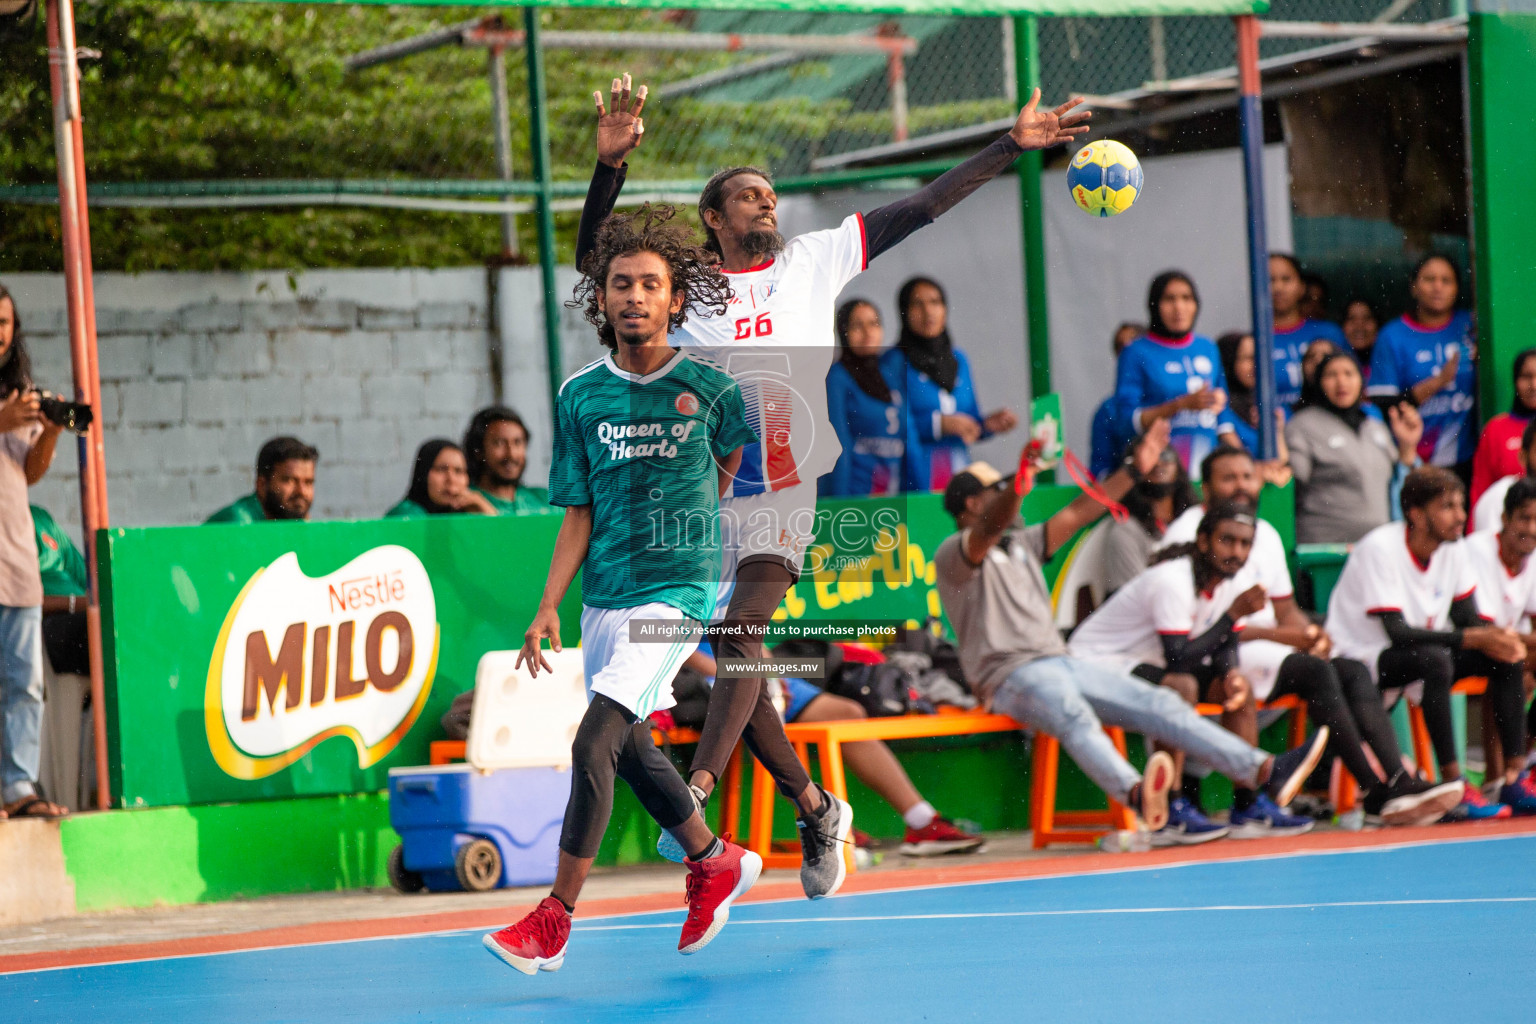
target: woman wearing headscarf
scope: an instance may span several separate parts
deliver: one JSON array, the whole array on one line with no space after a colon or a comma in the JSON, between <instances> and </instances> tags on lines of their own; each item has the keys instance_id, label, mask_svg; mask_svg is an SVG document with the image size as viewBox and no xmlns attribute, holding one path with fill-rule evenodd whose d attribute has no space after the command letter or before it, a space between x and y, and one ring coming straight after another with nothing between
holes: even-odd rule
<instances>
[{"instance_id":1,"label":"woman wearing headscarf","mask_svg":"<svg viewBox=\"0 0 1536 1024\"><path fill-rule=\"evenodd\" d=\"M1408 470L1419 463L1416 450L1424 425L1411 405L1403 402L1388 409L1388 423L1383 423L1378 411L1363 400L1363 379L1358 365L1349 353L1336 353L1326 358L1304 386L1301 404L1285 428L1296 485L1296 536L1298 543L1353 543L1373 529L1395 518L1392 497Z\"/></svg>"},{"instance_id":2,"label":"woman wearing headscarf","mask_svg":"<svg viewBox=\"0 0 1536 1024\"><path fill-rule=\"evenodd\" d=\"M1506 477L1524 475L1526 471L1521 459L1523 435L1527 426L1536 416L1536 348L1528 348L1518 354L1513 363L1514 400L1511 409L1492 418L1485 426L1473 457L1471 484L1468 499L1468 508L1475 508L1479 499L1492 484Z\"/></svg>"},{"instance_id":3,"label":"woman wearing headscarf","mask_svg":"<svg viewBox=\"0 0 1536 1024\"><path fill-rule=\"evenodd\" d=\"M1148 292L1149 331L1126 349L1118 362L1116 398L1128 428L1142 434L1158 419L1170 420L1170 443L1193 478L1205 456L1218 445L1223 434L1232 446L1241 446L1233 416L1227 406L1227 382L1216 343L1193 332L1201 303L1191 278L1176 269L1157 275Z\"/></svg>"},{"instance_id":4,"label":"woman wearing headscarf","mask_svg":"<svg viewBox=\"0 0 1536 1024\"><path fill-rule=\"evenodd\" d=\"M424 518L431 515L469 513L495 515L494 511L484 497L470 489L466 459L463 450L451 440L438 438L424 442L419 448L414 461L409 489L405 498L385 513L385 518Z\"/></svg>"},{"instance_id":5,"label":"woman wearing headscarf","mask_svg":"<svg viewBox=\"0 0 1536 1024\"><path fill-rule=\"evenodd\" d=\"M1274 375L1278 402L1289 411L1300 399L1304 379L1303 360L1309 348L1317 341L1328 341L1341 351L1350 348L1343 332L1335 323L1303 314L1303 309L1308 306L1308 287L1299 262L1290 254L1272 253L1268 262L1273 314Z\"/></svg>"},{"instance_id":6,"label":"woman wearing headscarf","mask_svg":"<svg viewBox=\"0 0 1536 1024\"><path fill-rule=\"evenodd\" d=\"M1259 424L1260 416L1256 398L1257 383L1256 350L1252 335L1231 331L1216 340L1229 390L1228 403L1235 431L1244 448L1256 456L1260 450ZM1277 459L1259 462L1259 469L1264 480L1277 486L1285 486L1290 480L1288 465L1289 458L1284 434L1286 409L1275 409ZM1311 351L1321 346L1333 347L1329 341L1321 340L1313 343Z\"/></svg>"},{"instance_id":7,"label":"woman wearing headscarf","mask_svg":"<svg viewBox=\"0 0 1536 1024\"><path fill-rule=\"evenodd\" d=\"M1427 463L1452 469L1466 482L1470 482L1471 462L1477 443L1475 428L1476 352L1471 314L1456 308L1460 289L1459 269L1447 256L1430 254L1418 262L1411 279L1412 310L1381 328L1372 356L1368 395L1379 403L1406 397L1417 406L1424 427L1418 454Z\"/></svg>"},{"instance_id":8,"label":"woman wearing headscarf","mask_svg":"<svg viewBox=\"0 0 1536 1024\"><path fill-rule=\"evenodd\" d=\"M829 417L843 448L835 468L818 480L821 497L882 495L927 488L927 468L920 458L912 421L906 414L899 379L894 382L882 371L880 357L884 335L878 310L866 299L852 299L840 305L833 320L839 347L839 359L829 370L826 383Z\"/></svg>"},{"instance_id":9,"label":"woman wearing headscarf","mask_svg":"<svg viewBox=\"0 0 1536 1024\"><path fill-rule=\"evenodd\" d=\"M886 379L895 382L906 400L906 414L912 425L929 490L943 490L952 475L970 463L969 443L1012 429L1019 420L1011 409L1003 408L983 417L974 391L969 364L965 354L953 345L947 330L947 301L941 285L927 277L913 277L900 288L897 301L903 326L897 346L882 356L879 365Z\"/></svg>"}]
</instances>

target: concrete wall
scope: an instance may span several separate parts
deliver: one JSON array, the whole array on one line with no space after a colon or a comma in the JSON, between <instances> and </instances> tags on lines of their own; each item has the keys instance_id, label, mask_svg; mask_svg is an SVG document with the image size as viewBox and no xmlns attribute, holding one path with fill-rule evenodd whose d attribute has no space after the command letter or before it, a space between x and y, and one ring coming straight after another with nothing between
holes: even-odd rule
<instances>
[{"instance_id":1,"label":"concrete wall","mask_svg":"<svg viewBox=\"0 0 1536 1024\"><path fill-rule=\"evenodd\" d=\"M315 516L326 519L375 517L404 495L411 459L419 442L436 435L459 438L472 411L493 399L487 272L467 270L336 271L315 273L97 275L96 288L109 499L114 526L191 523L251 489L255 454L266 437L295 434L320 449ZM3 279L18 299L38 386L73 393L61 275L21 274ZM505 271L499 292L503 320L521 347L508 358L519 384L509 391L541 398L546 385L536 271ZM32 494L73 530L79 524L77 457L66 433L51 473ZM547 472L547 454L530 468L529 482L542 482ZM547 412L533 409L530 424L547 422Z\"/></svg>"}]
</instances>

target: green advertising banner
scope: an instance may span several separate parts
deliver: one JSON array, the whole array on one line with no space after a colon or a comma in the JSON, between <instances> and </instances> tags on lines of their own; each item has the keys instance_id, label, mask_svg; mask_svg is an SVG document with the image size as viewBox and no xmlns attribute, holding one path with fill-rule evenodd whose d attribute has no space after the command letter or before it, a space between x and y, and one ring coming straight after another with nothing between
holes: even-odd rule
<instances>
[{"instance_id":1,"label":"green advertising banner","mask_svg":"<svg viewBox=\"0 0 1536 1024\"><path fill-rule=\"evenodd\" d=\"M473 687L479 659L488 651L518 649L540 598L561 515L496 518L465 516L327 523L274 523L102 531L101 560L112 790L120 807L167 806L384 790L389 767L427 763L430 741L444 737L439 721L454 696ZM890 499L826 501L818 507L817 541L807 554L806 571L775 617L781 623L917 623L941 614L931 559L953 528L937 494ZM1076 488L1040 485L1025 500L1024 518L1038 522L1073 499ZM579 643L579 581L561 607L562 642ZM1048 579L1071 554L1070 545L1047 568Z\"/></svg>"}]
</instances>

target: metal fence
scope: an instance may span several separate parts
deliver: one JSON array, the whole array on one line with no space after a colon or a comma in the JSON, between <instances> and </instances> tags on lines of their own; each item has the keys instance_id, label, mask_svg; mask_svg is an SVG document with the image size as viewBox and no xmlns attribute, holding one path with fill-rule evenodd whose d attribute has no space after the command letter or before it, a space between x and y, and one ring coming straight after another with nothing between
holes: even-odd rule
<instances>
[{"instance_id":1,"label":"metal fence","mask_svg":"<svg viewBox=\"0 0 1536 1024\"><path fill-rule=\"evenodd\" d=\"M463 248L476 260L494 249L494 220L471 218L445 228L442 213L526 210L534 193L530 109L520 20L462 32L474 8L172 3L167 0L77 0L78 42L101 53L83 72L87 167L94 206L103 210L97 244L105 265L127 267L443 262ZM1009 19L551 9L542 13L555 210L571 213L593 161L591 92L624 70L652 88L639 177L683 195L723 163L761 163L782 177L812 176L818 160L878 144L1006 117L1016 109L1013 24ZM1226 18L1041 19L1038 75L1048 102L1075 92L1104 96L1232 66L1235 30ZM40 205L0 218L0 269L33 268L56 244L43 205L56 201L47 83L47 52L40 25L0 39L0 203ZM1453 0L1273 0L1271 20L1425 20L1453 14ZM361 68L348 58L436 33L452 42ZM187 212L175 223L156 209L122 213L122 207L211 207L222 220ZM1269 58L1316 44L1266 38L1262 54ZM281 247L264 263L261 240L281 235ZM533 241L532 218L521 218L525 244ZM503 250L517 248L517 234L504 232ZM498 80L505 81L505 110L497 106ZM355 206L408 207L390 214Z\"/></svg>"}]
</instances>

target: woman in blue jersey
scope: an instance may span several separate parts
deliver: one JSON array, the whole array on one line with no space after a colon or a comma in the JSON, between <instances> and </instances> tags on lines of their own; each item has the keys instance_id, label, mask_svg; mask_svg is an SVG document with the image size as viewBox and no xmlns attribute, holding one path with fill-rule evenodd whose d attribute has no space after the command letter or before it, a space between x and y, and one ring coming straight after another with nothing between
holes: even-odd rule
<instances>
[{"instance_id":1,"label":"woman in blue jersey","mask_svg":"<svg viewBox=\"0 0 1536 1024\"><path fill-rule=\"evenodd\" d=\"M942 287L930 278L914 277L901 286L897 301L903 325L898 345L881 357L880 366L886 378L897 382L906 402L906 415L910 419L927 478L926 489L943 490L952 475L970 463L969 443L1012 429L1019 421L1011 409L1004 408L983 417L974 390L968 361L964 353L953 346L947 330L947 302Z\"/></svg>"},{"instance_id":2,"label":"woman in blue jersey","mask_svg":"<svg viewBox=\"0 0 1536 1024\"><path fill-rule=\"evenodd\" d=\"M820 496L855 496L895 494L902 490L927 490L926 467L917 456L917 446L911 419L906 416L901 390L882 372L880 356L884 335L878 310L866 299L853 299L842 304L835 313L834 326L839 346L839 361L832 366L826 380L829 418L843 447L835 468L819 480Z\"/></svg>"},{"instance_id":3,"label":"woman in blue jersey","mask_svg":"<svg viewBox=\"0 0 1536 1024\"><path fill-rule=\"evenodd\" d=\"M1167 271L1154 278L1148 293L1149 331L1126 348L1118 363L1116 397L1125 424L1140 434L1161 418L1170 420L1171 444L1188 471L1195 475L1203 458L1218 445L1222 436L1233 446L1242 446L1227 401L1227 383L1216 344L1193 332L1199 309L1199 298L1191 278L1179 271Z\"/></svg>"},{"instance_id":4,"label":"woman in blue jersey","mask_svg":"<svg viewBox=\"0 0 1536 1024\"><path fill-rule=\"evenodd\" d=\"M1460 289L1459 270L1449 258L1433 253L1418 262L1411 280L1412 311L1382 327L1372 354L1368 396L1381 405L1405 399L1417 405L1424 427L1418 453L1426 463L1455 470L1466 481L1470 479L1471 462L1478 441L1474 411L1476 351L1471 316L1456 307Z\"/></svg>"},{"instance_id":5,"label":"woman in blue jersey","mask_svg":"<svg viewBox=\"0 0 1536 1024\"><path fill-rule=\"evenodd\" d=\"M1309 292L1300 265L1294 257L1287 254L1273 253L1268 257L1273 317L1274 370L1277 400L1289 412L1300 399L1305 382L1303 362L1309 347L1318 340L1328 340L1339 350L1348 352L1350 348L1341 329L1329 321L1306 317L1301 310Z\"/></svg>"}]
</instances>

